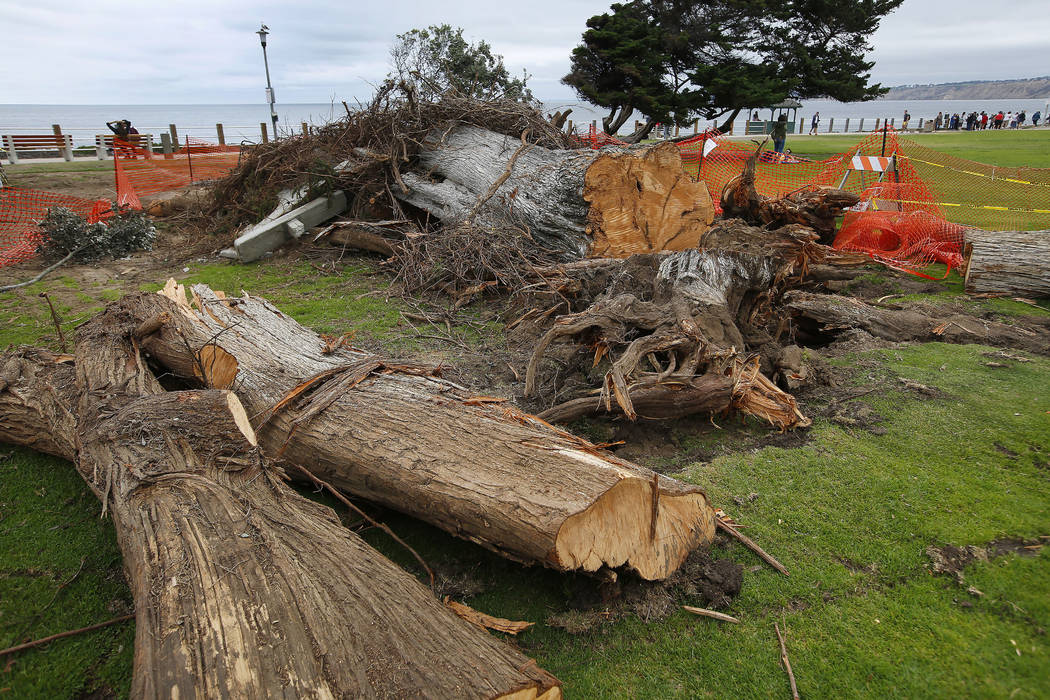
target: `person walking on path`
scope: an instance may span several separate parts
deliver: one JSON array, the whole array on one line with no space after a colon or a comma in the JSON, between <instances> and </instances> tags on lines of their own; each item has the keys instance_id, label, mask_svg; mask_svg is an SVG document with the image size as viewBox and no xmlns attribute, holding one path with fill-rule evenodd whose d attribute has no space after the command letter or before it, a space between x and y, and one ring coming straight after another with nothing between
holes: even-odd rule
<instances>
[{"instance_id":1,"label":"person walking on path","mask_svg":"<svg viewBox=\"0 0 1050 700\"><path fill-rule=\"evenodd\" d=\"M905 110L902 122L902 131L908 130L911 116L906 108Z\"/></svg>"},{"instance_id":2,"label":"person walking on path","mask_svg":"<svg viewBox=\"0 0 1050 700\"><path fill-rule=\"evenodd\" d=\"M1031 118L1032 120L1033 126L1038 126L1040 120L1041 114L1038 110L1034 112Z\"/></svg>"},{"instance_id":3,"label":"person walking on path","mask_svg":"<svg viewBox=\"0 0 1050 700\"><path fill-rule=\"evenodd\" d=\"M771 134L774 146L774 151L779 154L783 154L786 140L787 126L787 115L782 113L778 118L772 129Z\"/></svg>"},{"instance_id":4,"label":"person walking on path","mask_svg":"<svg viewBox=\"0 0 1050 700\"><path fill-rule=\"evenodd\" d=\"M820 121L820 115L817 111L812 118L811 124L811 128L808 135L815 135L818 133L818 129Z\"/></svg>"}]
</instances>

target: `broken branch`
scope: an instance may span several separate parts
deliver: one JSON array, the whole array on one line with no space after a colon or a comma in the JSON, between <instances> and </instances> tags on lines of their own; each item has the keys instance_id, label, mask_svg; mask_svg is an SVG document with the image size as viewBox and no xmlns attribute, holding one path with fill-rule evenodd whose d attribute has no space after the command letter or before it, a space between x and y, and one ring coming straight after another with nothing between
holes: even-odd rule
<instances>
[{"instance_id":1,"label":"broken branch","mask_svg":"<svg viewBox=\"0 0 1050 700\"><path fill-rule=\"evenodd\" d=\"M113 625L134 618L135 614L127 614L107 621L55 634L19 645L0 650L0 657L35 647L43 645L55 640L67 637Z\"/></svg>"},{"instance_id":2,"label":"broken branch","mask_svg":"<svg viewBox=\"0 0 1050 700\"><path fill-rule=\"evenodd\" d=\"M774 558L767 553L752 540L738 531L735 527L726 522L723 518L716 516L716 522L717 526L737 539L757 554L764 560L780 572L786 576L790 575L787 569Z\"/></svg>"},{"instance_id":3,"label":"broken branch","mask_svg":"<svg viewBox=\"0 0 1050 700\"><path fill-rule=\"evenodd\" d=\"M715 611L707 609L688 606L682 606L684 610L695 615L709 617L717 620L739 624L740 622L737 618Z\"/></svg>"}]
</instances>

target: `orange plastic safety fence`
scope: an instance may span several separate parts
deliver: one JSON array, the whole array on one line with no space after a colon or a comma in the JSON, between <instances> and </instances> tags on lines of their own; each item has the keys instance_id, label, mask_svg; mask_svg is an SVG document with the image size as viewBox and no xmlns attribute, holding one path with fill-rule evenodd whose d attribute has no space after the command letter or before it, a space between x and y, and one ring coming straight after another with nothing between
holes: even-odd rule
<instances>
[{"instance_id":1,"label":"orange plastic safety fence","mask_svg":"<svg viewBox=\"0 0 1050 700\"><path fill-rule=\"evenodd\" d=\"M23 261L34 256L38 245L43 236L38 224L52 207L64 207L94 223L112 215L111 203L105 200L90 200L57 193L8 187L1 187L0 192L0 267Z\"/></svg>"},{"instance_id":2,"label":"orange plastic safety fence","mask_svg":"<svg viewBox=\"0 0 1050 700\"><path fill-rule=\"evenodd\" d=\"M222 178L238 164L241 149L237 146L223 146L192 138L185 138L183 146L170 154L157 154L120 140L114 140L114 161L119 206L141 209L140 197L178 189L197 182Z\"/></svg>"},{"instance_id":3,"label":"orange plastic safety fence","mask_svg":"<svg viewBox=\"0 0 1050 700\"><path fill-rule=\"evenodd\" d=\"M825 186L842 187L863 197L856 211L847 213L834 246L864 253L893 266L914 271L937 261L952 267L960 265L965 227L978 227L989 230L1050 228L1050 169L1004 168L977 163L938 152L888 130L871 134L840 155L821 161L808 161L793 156L762 152L756 166L756 191L775 198L805 188ZM706 184L717 208L723 187L742 170L745 162L755 151L755 143L731 141L713 131L681 144L684 164Z\"/></svg>"},{"instance_id":4,"label":"orange plastic safety fence","mask_svg":"<svg viewBox=\"0 0 1050 700\"><path fill-rule=\"evenodd\" d=\"M582 146L586 146L592 149L599 149L605 146L612 145L626 146L627 144L613 136L598 130L592 125L586 134L575 133L571 135L572 140Z\"/></svg>"}]
</instances>

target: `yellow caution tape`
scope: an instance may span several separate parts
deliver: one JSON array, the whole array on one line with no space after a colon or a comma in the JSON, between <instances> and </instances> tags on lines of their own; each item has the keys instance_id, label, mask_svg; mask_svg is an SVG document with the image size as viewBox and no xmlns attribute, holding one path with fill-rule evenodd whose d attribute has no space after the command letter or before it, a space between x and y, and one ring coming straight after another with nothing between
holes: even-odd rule
<instances>
[{"instance_id":1,"label":"yellow caution tape","mask_svg":"<svg viewBox=\"0 0 1050 700\"><path fill-rule=\"evenodd\" d=\"M914 200L894 199L883 197L877 197L877 201L882 201L922 205L928 205L933 204L944 207L961 207L977 209L1000 211L1012 211L1028 213L1046 214L1050 214L1050 209L1016 208L988 205L980 205L965 203L934 202Z\"/></svg>"},{"instance_id":2,"label":"yellow caution tape","mask_svg":"<svg viewBox=\"0 0 1050 700\"><path fill-rule=\"evenodd\" d=\"M898 158L916 161L931 166L948 169L963 174L1019 184L1042 187L1050 187L1050 183L1042 183L1032 182L1014 178L997 177L983 173L958 169L947 165L928 161L904 154L898 154Z\"/></svg>"}]
</instances>

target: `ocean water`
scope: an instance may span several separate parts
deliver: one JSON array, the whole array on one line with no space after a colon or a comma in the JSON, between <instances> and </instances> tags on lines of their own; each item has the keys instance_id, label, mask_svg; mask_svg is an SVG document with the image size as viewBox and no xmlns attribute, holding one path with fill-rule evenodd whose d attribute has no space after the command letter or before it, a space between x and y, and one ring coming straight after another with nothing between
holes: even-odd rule
<instances>
[{"instance_id":1,"label":"ocean water","mask_svg":"<svg viewBox=\"0 0 1050 700\"><path fill-rule=\"evenodd\" d=\"M807 100L795 115L795 123L804 119L804 133L808 133L811 118L814 113L819 112L821 117L819 132L827 132L834 118L833 131L841 134L846 126L846 119L850 119L849 132L856 132L860 126L860 120L864 118L864 131L870 131L874 129L876 119L895 119L894 124L899 127L906 108L911 116L911 128L918 128L919 119L933 119L939 111L949 115L954 113L985 112L993 114L999 111L1026 111L1029 125L1031 115L1038 110L1043 115L1042 124L1050 110L1050 97L1045 100L1020 99L972 100L911 100L907 101L879 100L867 102L844 103L832 100ZM568 100L562 101L544 101L544 109L549 112L570 107L573 111L569 118L576 124L587 124L596 119L600 128L602 117L608 113L585 103ZM620 130L625 134L633 128L633 119L642 119L642 115L636 115ZM700 119L700 131L715 125L716 121ZM769 120L771 112L767 109L758 109L760 118ZM740 114L738 121L743 121L752 110Z\"/></svg>"},{"instance_id":2,"label":"ocean water","mask_svg":"<svg viewBox=\"0 0 1050 700\"><path fill-rule=\"evenodd\" d=\"M270 129L269 108L266 104L139 105L56 105L0 104L0 134L30 134L51 133L51 124L60 124L64 133L72 134L77 145L93 145L95 134L108 133L105 122L117 119L129 119L140 132L157 135L167 131L169 124L175 124L179 134L216 141L216 123L222 123L227 143L234 144L244 141L256 142L260 140L260 122L265 122ZM842 132L850 118L850 131L857 131L863 117L865 131L873 130L875 119L894 118L899 126L906 108L912 114L912 127L917 127L920 118L931 119L940 111L946 113L1013 111L1025 110L1029 116L1038 109L1045 116L1050 110L1049 100L1000 99L992 100L888 101L842 103L831 100L812 100L805 102L794 117L804 120L806 132L813 112L821 112L821 132L828 131L832 118L834 132ZM286 134L300 131L302 121L315 126L327 123L346 115L342 103L310 103L306 104L278 104L279 132ZM605 112L583 102L570 100L544 100L542 108L546 114L571 107L574 111L570 117L580 127L603 117ZM701 130L715 123L709 120L701 120ZM632 118L622 131L626 133L634 123ZM768 118L769 110L759 110L761 117Z\"/></svg>"},{"instance_id":3,"label":"ocean water","mask_svg":"<svg viewBox=\"0 0 1050 700\"><path fill-rule=\"evenodd\" d=\"M152 133L159 139L159 134L167 132L169 124L175 124L179 134L217 142L216 123L222 123L226 142L235 145L243 140L258 142L261 138L260 122L265 122L272 138L272 129L268 104L138 105L56 105L0 104L0 134L51 134L51 124L59 124L64 132L72 135L76 145L93 145L95 135L109 133L105 122L127 118L140 133ZM320 126L347 114L341 103L277 104L280 133L301 132L301 122Z\"/></svg>"}]
</instances>

